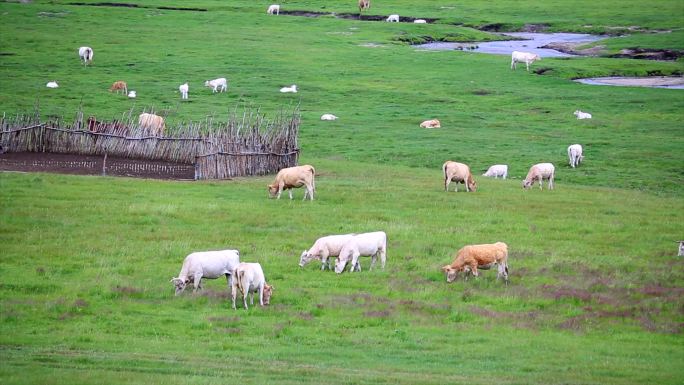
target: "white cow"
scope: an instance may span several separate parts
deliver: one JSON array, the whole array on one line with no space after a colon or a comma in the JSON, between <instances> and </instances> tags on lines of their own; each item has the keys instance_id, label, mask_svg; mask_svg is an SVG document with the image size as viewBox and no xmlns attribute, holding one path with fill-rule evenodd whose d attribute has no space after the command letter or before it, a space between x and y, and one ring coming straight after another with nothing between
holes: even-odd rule
<instances>
[{"instance_id":1,"label":"white cow","mask_svg":"<svg viewBox=\"0 0 684 385\"><path fill-rule=\"evenodd\" d=\"M330 269L330 262L329 258L333 258L338 257L344 245L351 240L355 234L345 234L341 235L331 235L322 237L316 240L314 244L308 250L304 250L300 257L299 267L303 267L315 258L321 260L321 270L325 270L326 266Z\"/></svg>"},{"instance_id":2,"label":"white cow","mask_svg":"<svg viewBox=\"0 0 684 385\"><path fill-rule=\"evenodd\" d=\"M490 177L495 177L496 180L498 177L502 177L504 179L508 178L507 177L508 171L508 166L506 165L502 165L498 164L500 165L494 165L490 166L486 173L482 174L483 176Z\"/></svg>"},{"instance_id":3,"label":"white cow","mask_svg":"<svg viewBox=\"0 0 684 385\"><path fill-rule=\"evenodd\" d=\"M569 159L569 162L572 168L574 168L580 164L584 157L583 156L583 149L581 145L579 144L573 144L568 147L567 151Z\"/></svg>"},{"instance_id":4,"label":"white cow","mask_svg":"<svg viewBox=\"0 0 684 385\"><path fill-rule=\"evenodd\" d=\"M179 90L181 94L182 99L188 99L188 95L189 89L188 83L187 82L179 86Z\"/></svg>"},{"instance_id":5,"label":"white cow","mask_svg":"<svg viewBox=\"0 0 684 385\"><path fill-rule=\"evenodd\" d=\"M137 94L135 90L131 90L130 92L129 90L128 97L131 98L136 98L137 96Z\"/></svg>"},{"instance_id":6,"label":"white cow","mask_svg":"<svg viewBox=\"0 0 684 385\"><path fill-rule=\"evenodd\" d=\"M272 5L270 5L267 10L267 14L274 14L279 15L280 5L274 4Z\"/></svg>"},{"instance_id":7,"label":"white cow","mask_svg":"<svg viewBox=\"0 0 684 385\"><path fill-rule=\"evenodd\" d=\"M247 302L247 297L250 293L251 305L254 305L254 293L259 292L259 304L262 306L269 305L273 287L267 284L261 265L258 263L241 263L233 270L233 278L231 288L232 308L236 309L236 303L237 290L239 289L243 296L244 309L248 309Z\"/></svg>"},{"instance_id":8,"label":"white cow","mask_svg":"<svg viewBox=\"0 0 684 385\"><path fill-rule=\"evenodd\" d=\"M280 90L281 93L297 93L297 87L296 85L292 85L288 87L282 87Z\"/></svg>"},{"instance_id":9,"label":"white cow","mask_svg":"<svg viewBox=\"0 0 684 385\"><path fill-rule=\"evenodd\" d=\"M590 113L586 113L579 110L577 110L573 113L577 118L578 119L592 119L592 115Z\"/></svg>"},{"instance_id":10,"label":"white cow","mask_svg":"<svg viewBox=\"0 0 684 385\"><path fill-rule=\"evenodd\" d=\"M51 81L46 84L47 89L48 88L58 88L59 86L57 82L55 81Z\"/></svg>"},{"instance_id":11,"label":"white cow","mask_svg":"<svg viewBox=\"0 0 684 385\"><path fill-rule=\"evenodd\" d=\"M332 114L323 114L320 119L320 120L325 121L330 121L337 120L338 118L338 117Z\"/></svg>"},{"instance_id":12,"label":"white cow","mask_svg":"<svg viewBox=\"0 0 684 385\"><path fill-rule=\"evenodd\" d=\"M400 19L398 14L392 14L388 16L386 20L388 22L399 22Z\"/></svg>"},{"instance_id":13,"label":"white cow","mask_svg":"<svg viewBox=\"0 0 684 385\"><path fill-rule=\"evenodd\" d=\"M550 163L540 163L532 166L529 171L526 177L522 182L523 189L527 189L532 186L535 180L539 180L540 190L542 189L542 180L547 178L548 182L547 187L549 189L553 189L553 182L555 174L555 167Z\"/></svg>"},{"instance_id":14,"label":"white cow","mask_svg":"<svg viewBox=\"0 0 684 385\"><path fill-rule=\"evenodd\" d=\"M225 78L215 78L217 79L209 80L205 81L205 87L209 87L212 88L213 92L211 93L221 92L225 92L227 89L227 79Z\"/></svg>"},{"instance_id":15,"label":"white cow","mask_svg":"<svg viewBox=\"0 0 684 385\"><path fill-rule=\"evenodd\" d=\"M94 53L92 47L83 46L79 48L79 55L80 59L84 61L84 66L87 66L87 64L91 64L93 59Z\"/></svg>"},{"instance_id":16,"label":"white cow","mask_svg":"<svg viewBox=\"0 0 684 385\"><path fill-rule=\"evenodd\" d=\"M359 262L358 260L360 256L371 256L371 271L379 255L381 262L381 267L384 269L386 261L387 245L387 237L385 232L380 231L378 232L365 233L356 235L343 246L341 250L335 266L335 272L338 274L342 273L347 263L351 261L350 271L354 270Z\"/></svg>"},{"instance_id":17,"label":"white cow","mask_svg":"<svg viewBox=\"0 0 684 385\"><path fill-rule=\"evenodd\" d=\"M542 60L540 56L536 54L516 51L513 51L511 57L511 69L516 69L516 62L525 62L527 71L529 72L529 65L535 61Z\"/></svg>"},{"instance_id":18,"label":"white cow","mask_svg":"<svg viewBox=\"0 0 684 385\"><path fill-rule=\"evenodd\" d=\"M189 283L194 283L194 292L201 288L201 278L215 279L225 275L229 286L231 285L230 277L233 273L233 271L240 263L238 250L221 250L219 251L214 251L194 252L188 255L184 260L181 271L178 276L171 279L175 286L175 296L183 292Z\"/></svg>"},{"instance_id":19,"label":"white cow","mask_svg":"<svg viewBox=\"0 0 684 385\"><path fill-rule=\"evenodd\" d=\"M426 20L422 19L416 19L412 22L418 24L426 24L427 22Z\"/></svg>"}]
</instances>

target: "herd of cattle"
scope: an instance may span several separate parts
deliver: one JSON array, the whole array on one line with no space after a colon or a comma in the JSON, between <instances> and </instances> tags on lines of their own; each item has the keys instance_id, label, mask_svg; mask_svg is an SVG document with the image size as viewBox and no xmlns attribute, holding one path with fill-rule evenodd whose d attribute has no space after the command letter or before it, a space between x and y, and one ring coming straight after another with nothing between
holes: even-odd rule
<instances>
[{"instance_id":1,"label":"herd of cattle","mask_svg":"<svg viewBox=\"0 0 684 385\"><path fill-rule=\"evenodd\" d=\"M191 283L196 291L202 288L201 279L215 279L225 275L230 288L233 310L236 306L237 291L241 291L244 308L248 309L247 298L251 293L251 304L254 305L254 294L258 293L260 306L269 305L274 286L268 285L261 264L240 262L239 250L193 252L185 258L179 276L171 279L177 296ZM370 271L374 267L378 257L384 270L387 256L387 234L381 231L367 233L331 235L318 238L309 249L302 252L299 262L300 268L314 260L321 261L321 270L330 269L331 258L337 258L333 270L340 275L349 264L349 272L361 271L360 257L371 257ZM497 278L503 278L508 284L508 247L506 243L497 242L493 244L467 245L458 250L452 263L441 267L448 282L453 282L461 271L467 280L469 274L479 276L478 270L487 270L497 265ZM305 187L304 199L314 200L315 186L315 169L310 164L282 169L278 172L273 183L268 185L269 197L279 199L284 189L292 200L292 188ZM447 160L442 166L445 191L449 191L449 184L455 181L457 192L459 183L464 184L467 192L475 192L478 186L467 164ZM553 189L555 167L550 163L539 163L531 166L521 185L527 190L537 180L542 190L542 180L548 180L547 189ZM161 136L165 129L164 118L153 114L141 113L138 122L140 128L148 130L152 135ZM515 69L517 62L525 62L528 72L530 63L540 59L539 55L514 51L511 58L511 69ZM574 144L567 148L570 166L576 168L583 159L582 145ZM491 166L483 176L506 179L508 175L508 165L499 164ZM227 81L224 77L206 81L204 85L219 93L227 91ZM110 92L121 91L130 97L136 97L136 91L129 91L125 81L116 81L110 88ZM86 66L92 62L94 53L91 47L79 47L79 56ZM437 118L420 123L422 128L440 128L441 124ZM92 117L88 121L88 128L93 132L104 127ZM189 87L187 82L179 86L181 99L188 99ZM359 12L370 8L370 0L359 0ZM279 14L281 6L275 4L268 7L267 14ZM579 119L591 119L591 115L577 110L574 114ZM282 88L281 92L297 92L296 85ZM399 22L399 16L395 14L387 18L387 22ZM334 120L338 118L331 114L324 114L321 120ZM47 87L58 88L57 82L50 82Z\"/></svg>"}]
</instances>

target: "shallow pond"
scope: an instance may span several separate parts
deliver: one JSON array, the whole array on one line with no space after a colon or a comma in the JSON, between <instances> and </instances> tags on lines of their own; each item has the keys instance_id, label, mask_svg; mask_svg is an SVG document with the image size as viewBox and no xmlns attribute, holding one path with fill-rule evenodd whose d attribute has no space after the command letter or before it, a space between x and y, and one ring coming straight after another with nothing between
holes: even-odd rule
<instances>
[{"instance_id":1,"label":"shallow pond","mask_svg":"<svg viewBox=\"0 0 684 385\"><path fill-rule=\"evenodd\" d=\"M684 77L601 77L595 78L576 79L575 81L580 83L592 85L623 86L631 86L642 87L661 88L684 89Z\"/></svg>"},{"instance_id":2,"label":"shallow pond","mask_svg":"<svg viewBox=\"0 0 684 385\"><path fill-rule=\"evenodd\" d=\"M573 55L561 52L553 49L541 48L551 43L588 43L603 39L603 36L586 34L562 33L532 33L520 32L518 33L507 33L502 35L518 38L523 40L514 40L498 41L475 43L458 43L438 42L416 45L418 49L441 50L466 49L470 46L476 46L470 51L493 54L510 55L512 51L523 51L537 54L543 57L568 57Z\"/></svg>"}]
</instances>

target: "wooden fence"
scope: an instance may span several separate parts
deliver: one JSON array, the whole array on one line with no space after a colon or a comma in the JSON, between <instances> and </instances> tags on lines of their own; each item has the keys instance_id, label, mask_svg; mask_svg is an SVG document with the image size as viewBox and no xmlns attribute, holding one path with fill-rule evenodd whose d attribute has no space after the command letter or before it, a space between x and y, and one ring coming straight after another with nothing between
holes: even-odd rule
<instances>
[{"instance_id":1,"label":"wooden fence","mask_svg":"<svg viewBox=\"0 0 684 385\"><path fill-rule=\"evenodd\" d=\"M209 119L202 122L186 123L172 129L173 136L150 136L129 117L123 120L93 124L91 120L84 121L81 113L77 114L77 120L70 125L58 120L42 122L34 115L21 115L8 119L4 117L0 121L0 152L41 152L86 155L110 156L145 161L162 161L194 165L196 179L224 179L238 176L261 175L276 172L282 168L297 165L299 153L297 141L299 125L299 112L296 108L290 115L280 114L270 122L257 112L245 112L240 119L234 113L227 122L222 123Z\"/></svg>"}]
</instances>

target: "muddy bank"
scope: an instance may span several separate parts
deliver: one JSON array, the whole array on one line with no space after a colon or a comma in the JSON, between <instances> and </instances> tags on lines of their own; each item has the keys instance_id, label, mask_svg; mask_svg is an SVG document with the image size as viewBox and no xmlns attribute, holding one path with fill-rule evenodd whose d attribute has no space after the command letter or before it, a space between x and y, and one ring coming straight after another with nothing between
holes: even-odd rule
<instances>
[{"instance_id":1,"label":"muddy bank","mask_svg":"<svg viewBox=\"0 0 684 385\"><path fill-rule=\"evenodd\" d=\"M385 16L381 15L368 15L356 13L346 13L324 12L311 11L291 10L281 10L279 15L310 17L333 17L341 19L368 21L385 21L389 15ZM426 21L426 23L433 23L440 19L434 18L421 18L401 16L399 18L399 22L406 23L412 23L418 19L422 19Z\"/></svg>"},{"instance_id":2,"label":"muddy bank","mask_svg":"<svg viewBox=\"0 0 684 385\"><path fill-rule=\"evenodd\" d=\"M582 49L578 48L587 43L567 42L552 42L540 48L557 50L557 51L572 55L585 56L604 56L612 58L622 58L639 59L654 60L675 61L680 57L684 56L684 51L677 50L657 49L648 49L638 48L622 49L619 53L610 55L605 55L605 46L599 45Z\"/></svg>"},{"instance_id":3,"label":"muddy bank","mask_svg":"<svg viewBox=\"0 0 684 385\"><path fill-rule=\"evenodd\" d=\"M684 89L684 77L677 77L656 76L652 77L603 77L597 78L575 79L575 81L583 84L596 85L619 86L651 87L654 88L663 88Z\"/></svg>"},{"instance_id":4,"label":"muddy bank","mask_svg":"<svg viewBox=\"0 0 684 385\"><path fill-rule=\"evenodd\" d=\"M147 6L129 3L108 2L92 3L74 2L72 3L68 3L68 5L81 6L90 6L113 7L141 8L147 8L163 10L191 11L200 12L205 12L208 10L203 8L181 7L174 7L160 6L156 7L152 6Z\"/></svg>"}]
</instances>

